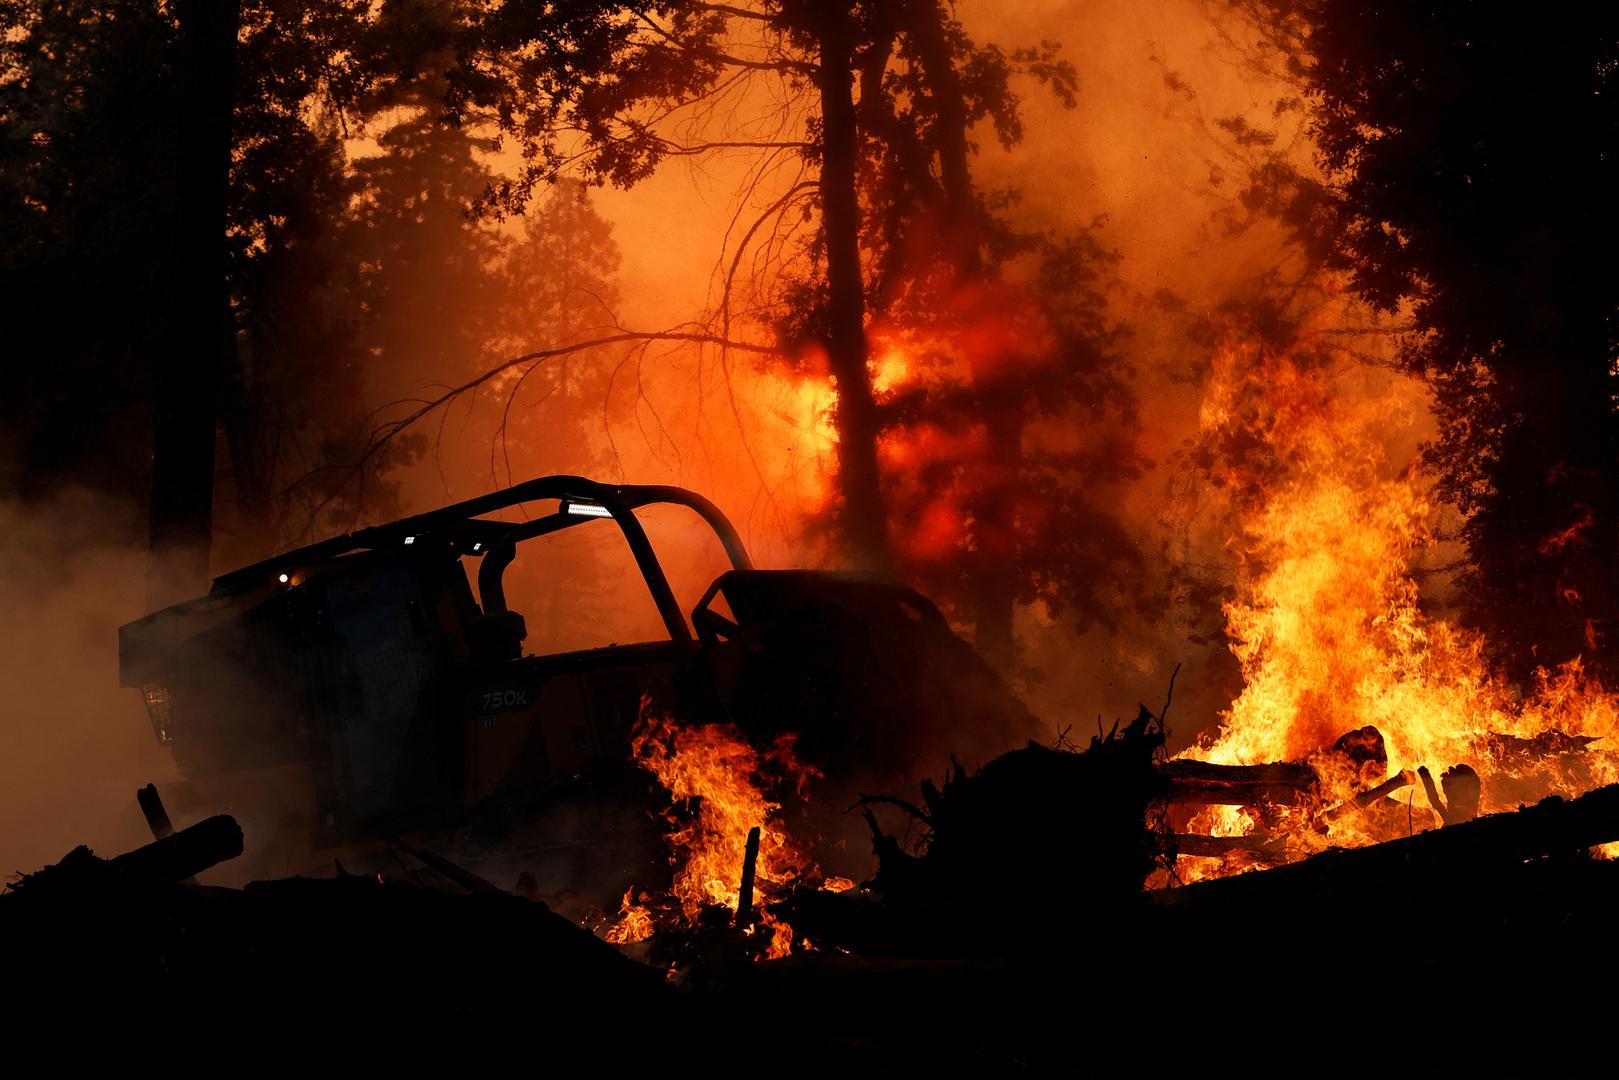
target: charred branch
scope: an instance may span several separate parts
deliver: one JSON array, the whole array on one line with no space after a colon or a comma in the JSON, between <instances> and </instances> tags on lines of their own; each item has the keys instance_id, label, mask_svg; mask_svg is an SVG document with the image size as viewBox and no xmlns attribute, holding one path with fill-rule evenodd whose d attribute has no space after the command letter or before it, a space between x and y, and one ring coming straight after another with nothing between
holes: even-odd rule
<instances>
[{"instance_id":1,"label":"charred branch","mask_svg":"<svg viewBox=\"0 0 1619 1080\"><path fill-rule=\"evenodd\" d=\"M1362 848L1333 850L1293 865L1258 874L1250 874L1195 884L1159 895L1162 902L1202 909L1228 909L1329 896L1361 895L1380 896L1415 879L1480 880L1520 870L1525 863L1560 854L1582 853L1589 848L1619 839L1619 784L1570 800L1553 797L1513 813L1498 814Z\"/></svg>"},{"instance_id":2,"label":"charred branch","mask_svg":"<svg viewBox=\"0 0 1619 1080\"><path fill-rule=\"evenodd\" d=\"M1177 834L1171 837L1171 845L1178 855L1223 859L1235 856L1263 865L1277 865L1295 860L1296 856L1284 847L1281 841L1250 836L1219 837L1196 834Z\"/></svg>"},{"instance_id":3,"label":"charred branch","mask_svg":"<svg viewBox=\"0 0 1619 1080\"><path fill-rule=\"evenodd\" d=\"M1335 807L1322 816L1327 820L1331 821L1368 808L1395 791L1411 786L1415 782L1416 776L1409 770L1404 770L1372 788L1358 794Z\"/></svg>"},{"instance_id":4,"label":"charred branch","mask_svg":"<svg viewBox=\"0 0 1619 1080\"><path fill-rule=\"evenodd\" d=\"M739 887L737 912L734 925L739 929L744 929L752 923L754 916L753 908L755 877L761 837L761 828L755 825L748 834L745 846L744 858Z\"/></svg>"},{"instance_id":5,"label":"charred branch","mask_svg":"<svg viewBox=\"0 0 1619 1080\"><path fill-rule=\"evenodd\" d=\"M155 785L150 783L137 790L137 801L148 825L155 839L162 840L174 833L174 828Z\"/></svg>"}]
</instances>

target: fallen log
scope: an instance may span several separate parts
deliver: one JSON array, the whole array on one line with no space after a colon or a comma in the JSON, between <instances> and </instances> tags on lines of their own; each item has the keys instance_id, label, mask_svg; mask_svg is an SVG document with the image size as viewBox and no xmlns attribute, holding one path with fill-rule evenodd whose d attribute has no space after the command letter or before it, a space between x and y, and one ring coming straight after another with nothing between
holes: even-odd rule
<instances>
[{"instance_id":1,"label":"fallen log","mask_svg":"<svg viewBox=\"0 0 1619 1080\"><path fill-rule=\"evenodd\" d=\"M1342 900L1373 900L1406 883L1444 879L1458 884L1521 867L1524 863L1560 854L1577 853L1619 839L1619 785L1610 785L1569 801L1553 796L1535 805L1361 848L1331 850L1287 866L1157 892L1153 898L1160 904L1203 911L1230 910L1297 902L1330 895Z\"/></svg>"},{"instance_id":2,"label":"fallen log","mask_svg":"<svg viewBox=\"0 0 1619 1080\"><path fill-rule=\"evenodd\" d=\"M1156 765L1157 773L1169 783L1166 802L1235 805L1251 805L1261 803L1297 803L1305 800L1319 782L1316 772L1303 763L1281 762L1253 765L1225 765L1193 760L1171 760Z\"/></svg>"},{"instance_id":3,"label":"fallen log","mask_svg":"<svg viewBox=\"0 0 1619 1080\"><path fill-rule=\"evenodd\" d=\"M440 855L409 840L398 840L398 846L441 875L471 894L486 893L504 893L505 891L479 875Z\"/></svg>"},{"instance_id":4,"label":"fallen log","mask_svg":"<svg viewBox=\"0 0 1619 1080\"><path fill-rule=\"evenodd\" d=\"M1409 770L1402 770L1374 787L1359 793L1329 810L1321 816L1326 821L1336 821L1349 814L1367 809L1394 792L1410 786L1415 782L1416 775Z\"/></svg>"},{"instance_id":5,"label":"fallen log","mask_svg":"<svg viewBox=\"0 0 1619 1080\"><path fill-rule=\"evenodd\" d=\"M108 866L126 877L175 882L184 880L243 853L243 834L235 819L227 815L216 815L110 860Z\"/></svg>"},{"instance_id":6,"label":"fallen log","mask_svg":"<svg viewBox=\"0 0 1619 1080\"><path fill-rule=\"evenodd\" d=\"M1296 859L1299 855L1286 849L1278 838L1263 838L1252 836L1211 836L1199 834L1174 834L1171 839L1173 848L1178 856L1218 858L1240 855L1262 865L1279 865Z\"/></svg>"}]
</instances>

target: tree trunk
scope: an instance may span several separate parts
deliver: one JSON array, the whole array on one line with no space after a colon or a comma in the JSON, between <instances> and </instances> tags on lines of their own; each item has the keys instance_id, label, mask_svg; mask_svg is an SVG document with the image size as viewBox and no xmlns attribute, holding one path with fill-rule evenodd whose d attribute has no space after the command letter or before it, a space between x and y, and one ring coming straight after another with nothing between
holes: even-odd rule
<instances>
[{"instance_id":1,"label":"tree trunk","mask_svg":"<svg viewBox=\"0 0 1619 1080\"><path fill-rule=\"evenodd\" d=\"M275 456L271 437L272 422L265 414L253 373L242 369L241 361L233 354L226 357L232 373L221 388L219 419L228 455L232 486L237 502L236 518L240 531L228 548L214 545L226 562L243 564L260 560L271 554L279 539L280 529L272 514L272 462Z\"/></svg>"},{"instance_id":2,"label":"tree trunk","mask_svg":"<svg viewBox=\"0 0 1619 1080\"><path fill-rule=\"evenodd\" d=\"M1018 544L1015 525L1015 495L1021 472L1025 406L1004 356L968 356L985 432L985 454L970 482L974 487L967 501L972 515L974 547L968 558L969 588L966 605L978 651L999 670L1009 671L1017 660L1013 623L1018 582ZM939 0L914 0L909 23L937 120L937 146L944 197L943 218L944 253L954 270L957 288L972 296L986 281L976 194L970 167L969 119L964 95L946 34L947 14ZM994 317L980 300L979 318Z\"/></svg>"},{"instance_id":3,"label":"tree trunk","mask_svg":"<svg viewBox=\"0 0 1619 1080\"><path fill-rule=\"evenodd\" d=\"M970 168L969 121L963 91L944 30L948 15L938 0L913 0L909 33L921 59L923 75L938 120L937 145L945 201L944 212L946 252L962 283L972 282L984 273L976 195Z\"/></svg>"},{"instance_id":4,"label":"tree trunk","mask_svg":"<svg viewBox=\"0 0 1619 1080\"><path fill-rule=\"evenodd\" d=\"M179 25L178 75L183 91L177 146L168 350L155 364L156 398L150 519L149 601L156 607L204 590L208 584L219 382L229 343L226 236L231 140L232 85L239 17L239 4L222 0L184 0L176 5Z\"/></svg>"},{"instance_id":5,"label":"tree trunk","mask_svg":"<svg viewBox=\"0 0 1619 1080\"><path fill-rule=\"evenodd\" d=\"M841 497L838 524L856 568L883 575L892 574L893 564L880 485L876 448L879 429L868 364L863 276L859 245L860 216L856 171L858 133L853 96L853 26L849 13L841 5L825 5L815 27L819 51L818 75L823 143L819 184L825 237L828 296L826 347L837 392L836 420Z\"/></svg>"},{"instance_id":6,"label":"tree trunk","mask_svg":"<svg viewBox=\"0 0 1619 1080\"><path fill-rule=\"evenodd\" d=\"M1021 473L1024 408L1016 387L994 387L984 380L979 383L986 437L986 451L974 478L970 504L974 523L974 550L970 553L969 608L977 650L997 669L1009 673L1018 661L1014 626L1015 600L1019 585L1019 544L1016 528L1016 495ZM1004 373L994 381L1005 384Z\"/></svg>"}]
</instances>

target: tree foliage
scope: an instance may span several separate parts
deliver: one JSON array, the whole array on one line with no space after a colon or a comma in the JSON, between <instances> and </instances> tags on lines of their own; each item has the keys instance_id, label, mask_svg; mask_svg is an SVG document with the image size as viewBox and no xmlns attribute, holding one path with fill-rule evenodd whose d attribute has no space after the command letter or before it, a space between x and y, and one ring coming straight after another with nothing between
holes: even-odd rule
<instances>
[{"instance_id":1,"label":"tree foliage","mask_svg":"<svg viewBox=\"0 0 1619 1080\"><path fill-rule=\"evenodd\" d=\"M249 0L242 4L234 74L227 244L230 335L219 355L220 507L215 533L217 559L227 563L395 507L392 472L424 451L429 432L375 442L377 395L411 396L433 383L484 370L498 350L517 349L518 325L542 338L551 332L539 295L520 275L568 276L537 223L520 243L469 213L490 182L487 139L446 122L444 79L463 14L458 6L399 0L386 3ZM0 6L0 299L14 357L0 406L0 486L29 497L68 481L136 499L149 488L157 370L172 341L166 302L174 280L176 118L182 87L179 26L171 9L139 0L94 0L83 4L19 3ZM588 287L609 296L614 251L604 222L594 218ZM584 456L598 452L584 436L557 440ZM491 423L476 456L487 469Z\"/></svg>"},{"instance_id":2,"label":"tree foliage","mask_svg":"<svg viewBox=\"0 0 1619 1080\"><path fill-rule=\"evenodd\" d=\"M1014 228L1015 192L979 190L969 168L982 136L1011 148L1022 139L1020 85L1042 83L1067 105L1075 100L1078 76L1051 42L1012 51L976 42L939 0L851 4L835 19L816 3L771 0L743 6L692 2L623 5L493 6L466 39L450 99L460 117L490 117L521 150L524 168L489 192L495 208L520 207L537 183L572 174L591 182L632 186L669 159L720 153L751 155L750 175L761 192L751 213L739 216L722 267L722 337L740 315L769 328L789 364L828 365L837 386L842 488L829 517L847 533L864 518L879 517L895 534L880 562L935 588L981 636L993 624L996 659L1010 660L1013 605L1041 600L1083 622L1108 615L1094 586L1104 571L1136 557L1124 530L1093 494L1144 466L1133 450L1134 405L1115 352L1119 331L1104 315L1112 256L1090 230L1062 236ZM897 348L908 355L915 381L877 393L870 362ZM883 461L880 499L849 482L860 448ZM844 244L858 252L849 307L850 269L838 262ZM845 183L854 191L853 216L838 202ZM946 429L971 434L952 441L935 437ZM860 343L847 344L851 319Z\"/></svg>"},{"instance_id":3,"label":"tree foliage","mask_svg":"<svg viewBox=\"0 0 1619 1080\"><path fill-rule=\"evenodd\" d=\"M1520 671L1583 654L1613 673L1619 650L1619 590L1613 566L1619 551L1619 435L1614 382L1619 272L1612 255L1619 233L1614 201L1619 130L1619 11L1608 4L1581 4L1531 15L1505 7L1438 0L1388 6L1348 0L1268 0L1251 6L1288 56L1305 95L1326 181L1318 184L1276 169L1259 188L1278 200L1313 250L1347 272L1359 294L1382 311L1408 310L1416 330L1402 351L1407 366L1433 386L1441 431L1427 453L1446 495L1467 514L1469 619L1490 631L1501 660Z\"/></svg>"},{"instance_id":4,"label":"tree foliage","mask_svg":"<svg viewBox=\"0 0 1619 1080\"><path fill-rule=\"evenodd\" d=\"M168 299L178 277L173 240L179 228L175 169L183 88L179 28L172 9L136 0L100 0L82 4L7 4L0 39L0 214L6 223L0 273L6 324L25 363L12 367L4 426L14 446L19 491L71 481L124 494L145 491L149 481L157 361L172 347ZM347 201L339 121L374 75L358 66L368 28L366 3L264 0L243 4L236 59L228 213L228 279L234 349L221 340L222 420L233 452L227 469L250 532L259 525L283 455L326 456L344 413L360 408L343 304L327 301L333 255L330 228Z\"/></svg>"}]
</instances>

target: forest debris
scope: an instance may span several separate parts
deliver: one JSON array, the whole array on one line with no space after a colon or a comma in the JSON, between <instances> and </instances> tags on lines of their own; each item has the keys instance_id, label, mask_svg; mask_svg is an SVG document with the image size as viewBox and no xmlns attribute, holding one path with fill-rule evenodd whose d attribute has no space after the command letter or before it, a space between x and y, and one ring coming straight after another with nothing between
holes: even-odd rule
<instances>
[{"instance_id":1,"label":"forest debris","mask_svg":"<svg viewBox=\"0 0 1619 1080\"><path fill-rule=\"evenodd\" d=\"M174 882L193 877L202 871L241 854L243 850L243 835L237 822L229 815L217 815L110 860L108 866L122 875L159 881Z\"/></svg>"},{"instance_id":2,"label":"forest debris","mask_svg":"<svg viewBox=\"0 0 1619 1080\"><path fill-rule=\"evenodd\" d=\"M1472 820L1478 816L1482 787L1480 779L1476 771L1466 764L1458 764L1446 770L1441 778L1448 800L1441 797L1426 766L1419 767L1419 772L1430 804L1446 826Z\"/></svg>"},{"instance_id":3,"label":"forest debris","mask_svg":"<svg viewBox=\"0 0 1619 1080\"><path fill-rule=\"evenodd\" d=\"M1259 865L1277 865L1296 860L1297 854L1285 847L1282 839L1248 836L1210 836L1199 834L1175 834L1171 839L1171 846L1177 855L1216 858L1238 856Z\"/></svg>"},{"instance_id":4,"label":"forest debris","mask_svg":"<svg viewBox=\"0 0 1619 1080\"><path fill-rule=\"evenodd\" d=\"M1026 948L1048 936L1045 921L1029 918L1031 896L1062 904L1069 918L1106 917L1135 905L1160 855L1159 836L1148 823L1149 808L1164 795L1168 782L1154 770L1153 761L1164 741L1156 716L1144 708L1130 725L1096 737L1082 753L1032 743L992 759L975 773L954 768L941 787L922 789L927 811L894 796L866 796L859 805L871 830L879 869L866 888L855 893L800 893L784 905L781 914L798 930L837 946L840 936L876 950L967 952L985 948ZM895 806L927 830L918 854L907 851L877 821L874 806Z\"/></svg>"},{"instance_id":5,"label":"forest debris","mask_svg":"<svg viewBox=\"0 0 1619 1080\"><path fill-rule=\"evenodd\" d=\"M1402 770L1370 789L1360 792L1324 813L1321 817L1327 821L1334 821L1353 813L1367 809L1396 791L1410 786L1416 781L1416 775L1409 770Z\"/></svg>"},{"instance_id":6,"label":"forest debris","mask_svg":"<svg viewBox=\"0 0 1619 1080\"><path fill-rule=\"evenodd\" d=\"M1575 853L1619 839L1619 786L1613 784L1569 801L1554 796L1515 812L1489 815L1467 822L1359 848L1334 849L1298 863L1271 870L1198 883L1156 894L1161 903L1227 909L1250 904L1296 903L1324 894L1365 896L1368 900L1387 895L1415 877L1481 880L1513 874L1527 862L1562 853Z\"/></svg>"},{"instance_id":7,"label":"forest debris","mask_svg":"<svg viewBox=\"0 0 1619 1080\"><path fill-rule=\"evenodd\" d=\"M1304 801L1318 783L1318 775L1307 765L1295 762L1281 762L1252 765L1228 765L1192 760L1170 760L1157 766L1158 774L1168 781L1167 802L1176 803L1249 805L1261 802L1294 803Z\"/></svg>"},{"instance_id":8,"label":"forest debris","mask_svg":"<svg viewBox=\"0 0 1619 1080\"><path fill-rule=\"evenodd\" d=\"M383 883L370 874L254 882L242 888L184 888L165 878L200 863L153 859L153 854L224 833L230 818L214 818L128 855L103 861L81 846L53 866L28 875L0 897L0 953L6 956L6 979L29 990L30 1006L62 1017L102 1014L227 1018L238 1027L248 1017L288 1014L397 1021L400 1016L542 1016L578 1037L596 1042L621 1027L620 1007L637 1016L637 1032L658 1034L684 1017L661 972L632 962L605 942L541 905L504 892L448 893L402 881Z\"/></svg>"},{"instance_id":9,"label":"forest debris","mask_svg":"<svg viewBox=\"0 0 1619 1080\"><path fill-rule=\"evenodd\" d=\"M402 839L397 842L399 847L419 860L441 875L470 893L505 893L502 889L480 876L462 867L453 861L409 840Z\"/></svg>"}]
</instances>

